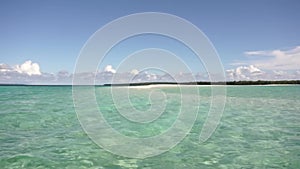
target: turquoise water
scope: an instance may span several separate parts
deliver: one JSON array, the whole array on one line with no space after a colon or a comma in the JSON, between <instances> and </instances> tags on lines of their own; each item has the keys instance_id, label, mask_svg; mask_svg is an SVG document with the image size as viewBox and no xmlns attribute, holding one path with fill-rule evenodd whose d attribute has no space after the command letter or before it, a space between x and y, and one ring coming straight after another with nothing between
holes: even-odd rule
<instances>
[{"instance_id":1,"label":"turquoise water","mask_svg":"<svg viewBox=\"0 0 300 169\"><path fill-rule=\"evenodd\" d=\"M80 125L75 112L72 97L72 88L68 86L53 87L41 86L0 86L0 168L114 168L161 168L165 169L178 168L282 168L300 168L300 86L227 86L227 96L226 105L221 122L212 137L204 143L199 143L199 134L210 105L210 87L199 87L201 98L199 105L199 115L191 131L186 138L171 150L158 156L142 159L131 159L112 154L97 146L83 131ZM179 94L178 90L170 88L160 88L165 92L175 96L167 101L165 112L156 122L140 127L119 116L111 98L108 93L108 88L102 87L97 87L96 92L99 108L112 126L123 134L132 137L148 137L163 133L175 120L173 113L178 112L179 103L174 98ZM141 89L136 91L131 98L132 104L135 108L141 110L149 108L149 101Z\"/></svg>"}]
</instances>

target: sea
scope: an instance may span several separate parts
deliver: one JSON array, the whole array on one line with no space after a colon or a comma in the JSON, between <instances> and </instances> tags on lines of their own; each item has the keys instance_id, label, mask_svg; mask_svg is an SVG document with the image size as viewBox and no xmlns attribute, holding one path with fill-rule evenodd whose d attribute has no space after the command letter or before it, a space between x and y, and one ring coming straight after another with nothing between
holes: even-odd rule
<instances>
[{"instance_id":1,"label":"sea","mask_svg":"<svg viewBox=\"0 0 300 169\"><path fill-rule=\"evenodd\" d=\"M86 132L78 115L74 101L72 86L0 86L0 169L17 168L58 168L81 169L85 168L100 169L134 169L139 168L152 169L186 169L219 168L223 169L242 168L289 168L300 169L300 85L270 85L268 86L226 86L226 97L224 110L215 130L207 140L203 142L199 141L199 134L207 118L211 105L212 91L210 86L195 86L199 92L190 92L189 95L199 95L198 107L195 121L191 122L193 126L176 145L157 154L152 156L140 158L127 157L109 150L99 144ZM95 86L94 91L99 111L114 130L127 137L142 138L152 137L166 133L176 120L181 109L181 102L177 100L182 94L178 88L168 86L144 87L133 87L129 89L125 87L118 87L118 91L128 91L130 103L120 101L116 104L110 92L113 87L107 87ZM116 106L123 107L130 112L132 107L139 112L153 113L160 111L153 120L140 123L131 121L117 111L121 110ZM155 102L155 96L160 98L164 106L152 111L148 111ZM113 139L108 135L103 135L99 129L99 136L103 139L108 140ZM185 91L189 91L188 86L183 86ZM136 147L128 147L127 151L130 151ZM188 105L181 111L190 111L186 109ZM140 149L146 153L147 149Z\"/></svg>"}]
</instances>

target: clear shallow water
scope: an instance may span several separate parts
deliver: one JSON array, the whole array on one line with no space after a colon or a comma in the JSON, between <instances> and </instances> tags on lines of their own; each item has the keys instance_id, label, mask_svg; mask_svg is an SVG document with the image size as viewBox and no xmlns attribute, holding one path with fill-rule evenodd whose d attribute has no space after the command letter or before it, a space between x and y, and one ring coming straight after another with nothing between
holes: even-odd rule
<instances>
[{"instance_id":1,"label":"clear shallow water","mask_svg":"<svg viewBox=\"0 0 300 169\"><path fill-rule=\"evenodd\" d=\"M227 102L221 122L216 131L210 139L201 145L198 140L200 131L209 108L210 87L199 87L201 98L200 109L197 121L189 135L173 149L158 156L144 159L131 159L114 155L100 148L92 141L88 137L81 128L73 106L71 87L23 86L0 86L0 168L167 168L293 168L300 168L300 86L228 86L227 91ZM172 99L168 102L165 115L160 118L157 122L142 128L119 117L109 95L105 95L107 88L96 88L96 94L100 109L111 124L122 133L129 136L147 137L158 134L166 130L175 119L172 113L178 111L178 102ZM139 91L132 99L133 105L138 109L146 109L150 106L144 94ZM175 96L179 91L171 88L163 88L162 90Z\"/></svg>"}]
</instances>

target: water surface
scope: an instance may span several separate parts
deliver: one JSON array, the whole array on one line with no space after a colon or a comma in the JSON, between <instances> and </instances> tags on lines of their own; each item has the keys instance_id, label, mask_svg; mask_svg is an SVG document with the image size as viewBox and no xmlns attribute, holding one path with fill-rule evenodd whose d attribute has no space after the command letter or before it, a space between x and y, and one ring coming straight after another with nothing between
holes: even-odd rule
<instances>
[{"instance_id":1,"label":"water surface","mask_svg":"<svg viewBox=\"0 0 300 169\"><path fill-rule=\"evenodd\" d=\"M199 105L199 115L191 131L185 139L174 148L169 151L158 156L144 159L131 159L112 154L99 147L83 132L75 113L72 97L72 88L68 86L58 86L54 87L44 86L0 86L0 168L128 168L259 168L300 168L300 86L228 86L227 91L227 97L225 110L220 124L211 138L202 144L198 141L200 131L210 106L210 87L199 87L201 98ZM100 109L113 127L125 135L137 137L149 137L165 131L174 121L180 104L174 98L167 101L165 113L154 123L140 127L136 124L127 121L119 115L108 92L108 88L102 87L96 87L96 94ZM141 110L149 108L149 100L141 90L137 90L131 99L134 107ZM170 88L160 88L166 93L178 96L180 91Z\"/></svg>"}]
</instances>

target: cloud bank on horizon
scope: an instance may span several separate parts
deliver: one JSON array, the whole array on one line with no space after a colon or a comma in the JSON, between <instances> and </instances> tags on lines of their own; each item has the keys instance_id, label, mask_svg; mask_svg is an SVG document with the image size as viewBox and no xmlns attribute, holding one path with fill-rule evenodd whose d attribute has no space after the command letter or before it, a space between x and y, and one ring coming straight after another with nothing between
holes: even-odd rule
<instances>
[{"instance_id":1,"label":"cloud bank on horizon","mask_svg":"<svg viewBox=\"0 0 300 169\"><path fill-rule=\"evenodd\" d=\"M50 73L41 72L40 69L40 65L37 63L35 63L30 60L29 60L27 61L26 61L22 64L13 66L7 65L9 64L0 63L0 83L3 84L67 84L71 82L70 74L66 71L60 71L56 74Z\"/></svg>"},{"instance_id":2,"label":"cloud bank on horizon","mask_svg":"<svg viewBox=\"0 0 300 169\"><path fill-rule=\"evenodd\" d=\"M254 58L242 63L232 63L237 66L235 69L228 69L225 73L228 81L251 80L300 80L300 45L292 49L286 50L258 51L248 51L244 53L248 57L256 57ZM28 60L23 63L23 64L12 66L2 63L0 65L0 83L5 84L71 84L72 82L73 74L66 71L60 71L56 73L41 72L39 64ZM191 73L179 72L176 74L157 74L153 72L145 71L141 71L134 69L128 72L119 72L111 65L107 65L103 69L96 72L84 73L80 75L84 81L84 77L95 77L96 84L101 84L110 83L116 74L121 78L117 81L118 83L139 82L174 82L174 77L181 82L189 81L190 77L193 76L198 81L209 81L209 75L206 73L199 72L192 74ZM127 79L131 77L135 77L132 79Z\"/></svg>"}]
</instances>

